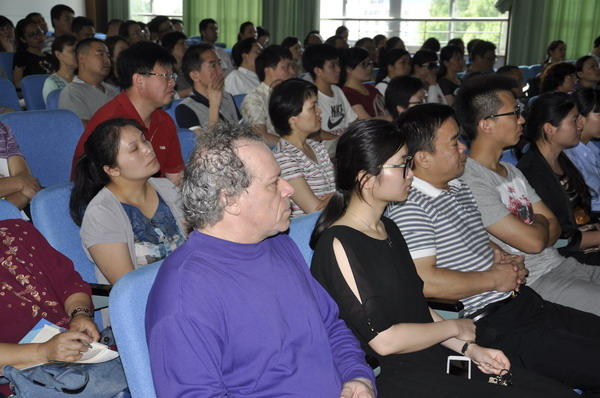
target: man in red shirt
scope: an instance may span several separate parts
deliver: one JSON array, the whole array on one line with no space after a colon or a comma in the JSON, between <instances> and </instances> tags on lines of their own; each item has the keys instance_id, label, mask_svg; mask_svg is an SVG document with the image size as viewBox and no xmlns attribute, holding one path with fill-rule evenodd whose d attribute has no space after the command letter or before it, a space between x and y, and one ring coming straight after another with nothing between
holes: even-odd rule
<instances>
[{"instance_id":1,"label":"man in red shirt","mask_svg":"<svg viewBox=\"0 0 600 398\"><path fill-rule=\"evenodd\" d=\"M117 69L123 91L117 96L98 110L89 121L77 145L73 159L72 180L74 167L78 159L84 152L84 146L89 136L98 124L109 119L120 117L134 119L142 126L146 139L151 142L160 164L159 176L169 178L175 185L180 185L183 174L184 166L176 127L171 117L160 108L171 102L174 94L174 87L177 76L173 72L173 66L176 60L164 49L156 44L148 42L139 42L122 51L118 58Z\"/></svg>"}]
</instances>

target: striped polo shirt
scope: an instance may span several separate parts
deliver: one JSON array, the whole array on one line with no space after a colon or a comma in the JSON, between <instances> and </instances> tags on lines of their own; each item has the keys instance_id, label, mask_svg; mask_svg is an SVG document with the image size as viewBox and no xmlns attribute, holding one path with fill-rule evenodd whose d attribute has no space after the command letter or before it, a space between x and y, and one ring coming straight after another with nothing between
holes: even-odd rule
<instances>
[{"instance_id":1,"label":"striped polo shirt","mask_svg":"<svg viewBox=\"0 0 600 398\"><path fill-rule=\"evenodd\" d=\"M397 223L407 243L413 259L436 256L436 267L465 272L478 272L487 270L492 266L494 256L489 244L489 237L482 223L475 199L469 188L463 181L456 179L449 182L449 191L439 189L426 182L415 177L407 200L407 202L390 204L387 215ZM510 292L489 291L462 299L467 315L489 304L503 299L509 296Z\"/></svg>"}]
</instances>

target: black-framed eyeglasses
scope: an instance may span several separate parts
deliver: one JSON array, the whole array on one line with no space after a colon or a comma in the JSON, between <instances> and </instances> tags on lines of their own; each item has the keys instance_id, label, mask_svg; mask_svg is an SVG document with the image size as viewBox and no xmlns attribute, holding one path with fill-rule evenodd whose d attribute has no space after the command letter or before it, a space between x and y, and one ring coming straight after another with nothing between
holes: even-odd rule
<instances>
[{"instance_id":1,"label":"black-framed eyeglasses","mask_svg":"<svg viewBox=\"0 0 600 398\"><path fill-rule=\"evenodd\" d=\"M436 62L429 62L431 63L426 63L419 65L422 67L428 66L426 67L430 70L434 70L439 68L439 64Z\"/></svg>"},{"instance_id":2,"label":"black-framed eyeglasses","mask_svg":"<svg viewBox=\"0 0 600 398\"><path fill-rule=\"evenodd\" d=\"M368 61L361 63L360 66L365 69L366 69L374 65L375 64L371 61Z\"/></svg>"},{"instance_id":3,"label":"black-framed eyeglasses","mask_svg":"<svg viewBox=\"0 0 600 398\"><path fill-rule=\"evenodd\" d=\"M148 76L158 76L166 78L167 80L171 80L176 81L178 77L178 74L176 73L162 73L146 72L142 72L144 73L140 73L140 74Z\"/></svg>"},{"instance_id":4,"label":"black-framed eyeglasses","mask_svg":"<svg viewBox=\"0 0 600 398\"><path fill-rule=\"evenodd\" d=\"M413 156L406 156L405 159L405 163L397 164L383 164L378 167L382 169L402 168L403 170L403 178L406 178L407 171L408 169L412 169L413 161Z\"/></svg>"},{"instance_id":5,"label":"black-framed eyeglasses","mask_svg":"<svg viewBox=\"0 0 600 398\"><path fill-rule=\"evenodd\" d=\"M485 119L495 118L503 116L507 116L516 115L517 120L519 119L521 115L521 111L519 106L517 105L514 111L505 113L491 115L484 118Z\"/></svg>"}]
</instances>

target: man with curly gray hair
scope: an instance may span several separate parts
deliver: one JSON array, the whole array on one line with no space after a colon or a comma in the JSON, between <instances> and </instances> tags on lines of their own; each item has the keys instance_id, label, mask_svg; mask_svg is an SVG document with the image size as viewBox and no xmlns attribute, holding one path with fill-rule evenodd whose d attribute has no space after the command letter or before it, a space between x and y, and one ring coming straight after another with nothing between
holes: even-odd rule
<instances>
[{"instance_id":1,"label":"man with curly gray hair","mask_svg":"<svg viewBox=\"0 0 600 398\"><path fill-rule=\"evenodd\" d=\"M189 223L194 229L187 242L169 256L162 265L150 294L146 319L146 330L155 387L158 396L230 396L295 397L317 396L374 398L374 378L356 339L339 318L337 306L311 275L299 250L288 236L280 233L289 227L291 187L280 175L280 169L269 149L248 127L217 124L200 137L185 174L182 194L184 210Z\"/></svg>"}]
</instances>

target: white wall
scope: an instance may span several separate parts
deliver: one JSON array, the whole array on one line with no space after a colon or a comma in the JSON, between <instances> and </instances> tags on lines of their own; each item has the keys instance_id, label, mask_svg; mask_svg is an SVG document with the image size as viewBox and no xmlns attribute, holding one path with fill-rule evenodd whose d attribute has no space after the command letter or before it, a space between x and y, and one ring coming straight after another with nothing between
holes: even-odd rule
<instances>
[{"instance_id":1,"label":"white wall","mask_svg":"<svg viewBox=\"0 0 600 398\"><path fill-rule=\"evenodd\" d=\"M4 15L12 21L16 25L18 21L31 12L40 12L44 17L50 30L52 30L50 15L50 11L53 6L57 4L62 4L67 5L75 11L75 16L85 16L85 0L63 0L59 1L49 0L0 0L0 15Z\"/></svg>"}]
</instances>

